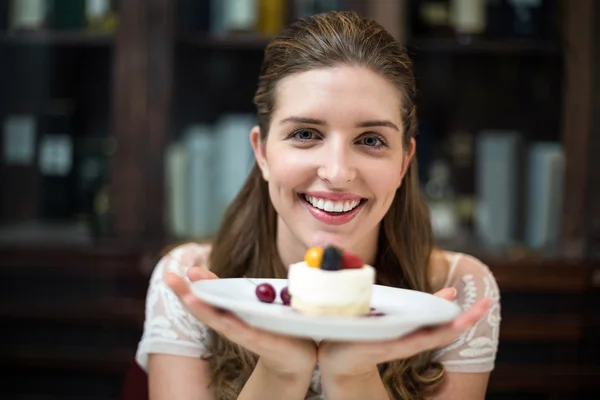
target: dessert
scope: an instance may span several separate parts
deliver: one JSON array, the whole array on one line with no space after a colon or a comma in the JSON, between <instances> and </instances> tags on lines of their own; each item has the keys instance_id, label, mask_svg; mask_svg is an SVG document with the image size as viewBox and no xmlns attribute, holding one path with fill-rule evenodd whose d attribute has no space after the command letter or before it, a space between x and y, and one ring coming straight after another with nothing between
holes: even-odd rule
<instances>
[{"instance_id":1,"label":"dessert","mask_svg":"<svg viewBox=\"0 0 600 400\"><path fill-rule=\"evenodd\" d=\"M311 248L306 252L304 261L290 265L288 272L288 287L291 298L291 307L298 312L310 315L353 316L368 315L371 310L371 301L372 291L375 280L375 271L372 266L364 264L358 256L340 249L334 246L328 246L324 248Z\"/></svg>"}]
</instances>

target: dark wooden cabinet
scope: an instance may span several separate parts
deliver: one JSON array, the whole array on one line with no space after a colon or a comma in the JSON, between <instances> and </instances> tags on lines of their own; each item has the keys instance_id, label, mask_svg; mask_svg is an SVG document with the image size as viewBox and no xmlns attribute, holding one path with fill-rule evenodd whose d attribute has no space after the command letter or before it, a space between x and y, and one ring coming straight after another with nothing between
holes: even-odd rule
<instances>
[{"instance_id":1,"label":"dark wooden cabinet","mask_svg":"<svg viewBox=\"0 0 600 400\"><path fill-rule=\"evenodd\" d=\"M0 275L2 284L0 314L10 328L3 332L2 366L11 370L9 384L0 389L1 398L62 398L70 395L82 398L117 398L125 371L130 367L142 327L145 295L149 274L163 249L174 242L167 229L165 167L165 151L182 126L196 118L212 122L221 112L253 112L251 97L267 37L260 35L213 36L187 29L183 0L118 0L118 23L115 33L62 32L0 33L0 57L10 61L0 67L0 117L21 113L40 114L49 99L71 97L79 107L74 126L86 136L100 136L91 149L107 162L104 174L91 195L101 215L87 216L84 225L77 219L48 223L37 218L42 187L36 166L9 167L0 159ZM557 0L557 30L543 40L479 38L466 44L452 35L416 36L411 0L350 0L345 7L376 18L396 36L404 40L415 60L422 96L421 113L432 120L445 119L451 125L477 129L489 122L506 120L562 142L566 156L563 219L560 246L553 256L517 249L499 254L477 254L488 264L498 280L504 301L499 359L490 383L489 399L592 399L600 392L600 322L596 311L600 305L600 84L600 6L593 0ZM488 98L461 96L460 88L490 87ZM226 89L207 81L210 70L231 76ZM536 99L529 89L543 85L546 100L527 109ZM497 72L507 84L492 82L490 71ZM524 71L518 81L508 81L516 69ZM231 90L231 94L216 96L216 90ZM444 75L440 65L454 67Z\"/></svg>"}]
</instances>

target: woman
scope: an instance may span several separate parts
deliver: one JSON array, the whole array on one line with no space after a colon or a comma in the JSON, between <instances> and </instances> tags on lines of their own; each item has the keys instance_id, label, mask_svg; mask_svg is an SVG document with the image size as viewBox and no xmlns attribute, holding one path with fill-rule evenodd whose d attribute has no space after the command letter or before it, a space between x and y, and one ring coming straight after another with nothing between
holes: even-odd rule
<instances>
[{"instance_id":1,"label":"woman","mask_svg":"<svg viewBox=\"0 0 600 400\"><path fill-rule=\"evenodd\" d=\"M136 359L148 373L151 399L301 399L310 398L345 399L483 399L496 352L499 324L499 293L491 272L474 257L435 250L427 209L419 193L414 136L416 131L415 84L411 62L399 44L381 27L352 13L332 12L303 19L286 28L267 47L254 101L258 110L258 124L249 135L257 162L238 196L226 212L223 224L212 245L186 244L171 251L158 264L151 279L147 300L146 323ZM429 292L456 302L466 311L447 326L423 330L397 340L368 343L334 343L295 339L252 329L233 316L222 313L195 299L188 287L189 280L231 277L286 277L286 266L302 259L307 248L331 243L351 250L376 267L378 284ZM360 199L357 211L339 213L322 210L340 199Z\"/></svg>"}]
</instances>

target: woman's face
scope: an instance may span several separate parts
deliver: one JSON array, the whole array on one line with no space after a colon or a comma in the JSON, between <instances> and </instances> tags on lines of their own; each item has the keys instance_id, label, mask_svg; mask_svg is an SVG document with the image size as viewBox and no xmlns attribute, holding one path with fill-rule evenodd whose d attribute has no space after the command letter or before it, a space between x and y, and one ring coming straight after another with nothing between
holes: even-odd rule
<instances>
[{"instance_id":1,"label":"woman's face","mask_svg":"<svg viewBox=\"0 0 600 400\"><path fill-rule=\"evenodd\" d=\"M258 127L253 130L251 137L258 163L268 184L272 203L278 214L278 245L283 261L287 263L298 261L309 247L334 244L358 253L368 260L374 256L379 225L392 202L414 150L414 141L409 150L403 147L400 95L395 87L382 77L364 68L340 66L331 68L313 70L293 75L280 81L276 93L276 108L273 113L266 143L261 143Z\"/></svg>"}]
</instances>

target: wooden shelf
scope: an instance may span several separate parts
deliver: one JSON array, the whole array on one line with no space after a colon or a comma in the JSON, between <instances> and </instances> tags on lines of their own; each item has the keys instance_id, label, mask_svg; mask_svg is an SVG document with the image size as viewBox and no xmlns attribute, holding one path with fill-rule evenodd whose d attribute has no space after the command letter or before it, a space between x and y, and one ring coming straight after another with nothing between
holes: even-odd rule
<instances>
[{"instance_id":1,"label":"wooden shelf","mask_svg":"<svg viewBox=\"0 0 600 400\"><path fill-rule=\"evenodd\" d=\"M562 315L542 316L522 315L508 314L502 320L500 332L500 343L509 342L527 342L531 341L540 342L547 342L578 341L584 336L585 324L580 317L572 315Z\"/></svg>"},{"instance_id":2,"label":"wooden shelf","mask_svg":"<svg viewBox=\"0 0 600 400\"><path fill-rule=\"evenodd\" d=\"M17 304L0 306L0 318L21 321L29 321L44 322L46 321L78 325L85 325L104 324L141 329L144 321L145 303L143 299L121 299L117 300L105 301L98 304L80 304L68 306L37 306Z\"/></svg>"},{"instance_id":3,"label":"wooden shelf","mask_svg":"<svg viewBox=\"0 0 600 400\"><path fill-rule=\"evenodd\" d=\"M578 293L590 289L597 288L593 278L594 271L600 266L591 262L555 259L547 259L532 257L524 257L520 259L510 259L494 258L488 259L482 258L483 262L487 264L493 273L502 291L514 291L563 293Z\"/></svg>"},{"instance_id":4,"label":"wooden shelf","mask_svg":"<svg viewBox=\"0 0 600 400\"><path fill-rule=\"evenodd\" d=\"M4 367L30 369L35 368L59 370L70 370L74 369L101 374L119 376L123 375L134 360L135 349L123 349L99 350L91 351L90 349L74 347L70 348L55 348L49 349L45 348L21 347L13 347L9 349L2 349L3 355L0 365Z\"/></svg>"},{"instance_id":5,"label":"wooden shelf","mask_svg":"<svg viewBox=\"0 0 600 400\"><path fill-rule=\"evenodd\" d=\"M224 36L212 36L204 34L186 34L178 36L179 43L194 46L205 49L226 50L261 50L265 48L271 39L271 37L252 34L239 34Z\"/></svg>"},{"instance_id":6,"label":"wooden shelf","mask_svg":"<svg viewBox=\"0 0 600 400\"><path fill-rule=\"evenodd\" d=\"M562 52L561 45L556 43L532 40L510 39L478 39L467 42L462 42L455 38L415 38L408 41L407 46L411 52L422 53L450 53L463 54L516 55L548 55L559 56Z\"/></svg>"},{"instance_id":7,"label":"wooden shelf","mask_svg":"<svg viewBox=\"0 0 600 400\"><path fill-rule=\"evenodd\" d=\"M567 391L574 391L584 389L600 389L600 367L579 365L575 366L549 366L527 365L497 365L491 376L489 386L489 391L539 391L545 393Z\"/></svg>"},{"instance_id":8,"label":"wooden shelf","mask_svg":"<svg viewBox=\"0 0 600 400\"><path fill-rule=\"evenodd\" d=\"M416 38L408 41L407 46L411 51L420 53L439 52L463 54L488 54L525 55L559 55L563 52L560 44L552 42L520 39L479 39L468 42L464 42L454 38ZM268 36L264 36L257 34L235 34L224 36L212 36L201 33L195 34L183 34L179 36L179 42L186 44L208 49L253 50L263 50L272 38Z\"/></svg>"},{"instance_id":9,"label":"wooden shelf","mask_svg":"<svg viewBox=\"0 0 600 400\"><path fill-rule=\"evenodd\" d=\"M47 31L32 32L4 33L0 34L0 44L17 45L38 45L71 46L105 46L112 45L114 39L114 35L109 33L101 33L74 31L63 31L59 32Z\"/></svg>"},{"instance_id":10,"label":"wooden shelf","mask_svg":"<svg viewBox=\"0 0 600 400\"><path fill-rule=\"evenodd\" d=\"M153 269L157 262L161 249L160 245L143 244L114 241L97 242L91 243L40 243L0 244L0 271L7 273L14 271L25 275L30 271L38 271L46 269L57 274L68 274L72 276L84 276L107 280L120 279L135 280L147 284L148 275Z\"/></svg>"}]
</instances>

